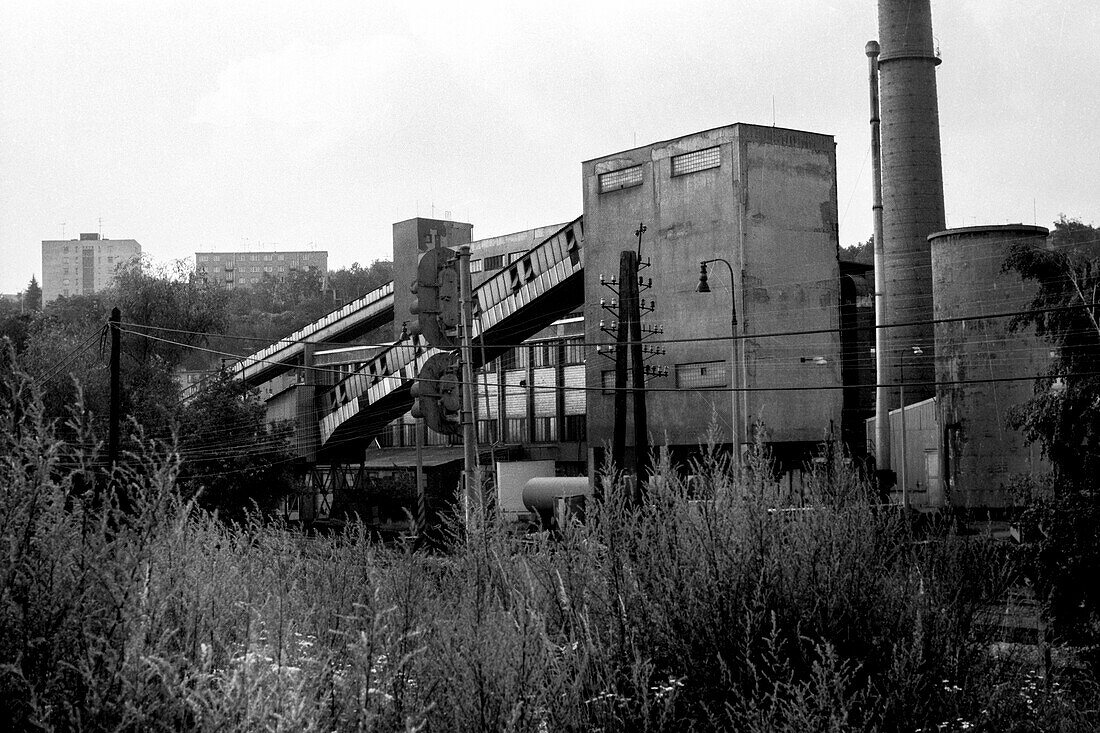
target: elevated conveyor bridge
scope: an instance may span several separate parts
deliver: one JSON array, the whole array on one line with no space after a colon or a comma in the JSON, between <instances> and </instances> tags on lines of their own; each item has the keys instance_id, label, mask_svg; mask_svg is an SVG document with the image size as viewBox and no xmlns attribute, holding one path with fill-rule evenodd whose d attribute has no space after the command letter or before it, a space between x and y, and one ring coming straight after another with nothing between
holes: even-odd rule
<instances>
[{"instance_id":1,"label":"elevated conveyor bridge","mask_svg":"<svg viewBox=\"0 0 1100 733\"><path fill-rule=\"evenodd\" d=\"M475 308L473 363L476 369L583 304L583 220L578 217L492 276L474 290ZM322 455L330 459L361 452L386 424L409 409L412 404L410 388L422 365L436 351L417 336L389 345L355 371L317 395L316 404L320 419L318 428Z\"/></svg>"},{"instance_id":2,"label":"elevated conveyor bridge","mask_svg":"<svg viewBox=\"0 0 1100 733\"><path fill-rule=\"evenodd\" d=\"M346 343L392 321L394 309L394 285L392 281L358 298L284 338L236 362L229 367L232 376L252 386L257 386L303 363L307 344L336 343ZM190 399L201 386L197 384L188 386L182 393L183 400Z\"/></svg>"}]
</instances>

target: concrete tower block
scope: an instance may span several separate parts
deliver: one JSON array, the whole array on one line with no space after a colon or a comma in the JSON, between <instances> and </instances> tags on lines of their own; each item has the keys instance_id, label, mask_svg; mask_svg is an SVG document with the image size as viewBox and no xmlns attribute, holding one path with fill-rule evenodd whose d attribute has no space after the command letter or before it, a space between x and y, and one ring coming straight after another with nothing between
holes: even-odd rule
<instances>
[{"instance_id":1,"label":"concrete tower block","mask_svg":"<svg viewBox=\"0 0 1100 733\"><path fill-rule=\"evenodd\" d=\"M930 0L879 0L881 135L882 167L883 235L885 254L885 277L889 323L930 320L933 315L930 234L945 229L944 201L935 68L940 62L933 45ZM888 329L889 381L906 383L928 383L905 389L906 403L926 399L934 394L933 326L929 324ZM913 347L919 346L924 354L914 356Z\"/></svg>"}]
</instances>

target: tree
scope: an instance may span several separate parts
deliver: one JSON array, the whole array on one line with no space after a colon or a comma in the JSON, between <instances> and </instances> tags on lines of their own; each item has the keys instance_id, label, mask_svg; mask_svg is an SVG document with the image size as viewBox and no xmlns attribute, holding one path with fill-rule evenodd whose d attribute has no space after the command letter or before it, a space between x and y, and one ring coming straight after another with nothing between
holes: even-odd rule
<instances>
[{"instance_id":1,"label":"tree","mask_svg":"<svg viewBox=\"0 0 1100 733\"><path fill-rule=\"evenodd\" d=\"M99 433L105 433L103 423L108 413L109 393L104 330L111 307L118 305L125 325L121 340L122 357L121 364L123 411L151 434L167 439L178 400L178 386L173 375L180 366L207 364L207 355L191 347L205 345L210 333L222 330L225 318L224 293L210 290L182 275L180 268L155 270L146 262L137 262L121 267L113 287L97 293L57 298L49 303L30 323L21 356L25 369L39 381L48 417L64 420L76 397L77 384L83 393L85 408L93 414Z\"/></svg>"},{"instance_id":2,"label":"tree","mask_svg":"<svg viewBox=\"0 0 1100 733\"><path fill-rule=\"evenodd\" d=\"M373 291L393 279L393 262L384 260L376 260L364 269L358 262L353 263L350 268L344 268L330 272L328 276L328 285L333 302L342 304Z\"/></svg>"},{"instance_id":3,"label":"tree","mask_svg":"<svg viewBox=\"0 0 1100 733\"><path fill-rule=\"evenodd\" d=\"M1096 306L1100 288L1100 230L1064 216L1055 225L1048 248L1040 249L1022 244L1013 247L1003 266L1004 271L1015 271L1024 279L1036 283L1037 290L1026 313L1013 319L1010 327L1017 330L1034 328L1036 334L1051 345L1053 359L1046 375L1036 382L1034 397L1011 412L1011 425L1022 430L1029 440L1037 442L1054 467L1059 491L1092 492L1100 487L1100 309Z\"/></svg>"},{"instance_id":4,"label":"tree","mask_svg":"<svg viewBox=\"0 0 1100 733\"><path fill-rule=\"evenodd\" d=\"M23 295L23 305L26 311L39 311L42 306L42 290L38 283L35 275L33 275Z\"/></svg>"},{"instance_id":5,"label":"tree","mask_svg":"<svg viewBox=\"0 0 1100 733\"><path fill-rule=\"evenodd\" d=\"M866 241L847 247L841 247L840 254L841 259L848 261L873 265L874 261L874 237L872 234Z\"/></svg>"},{"instance_id":6,"label":"tree","mask_svg":"<svg viewBox=\"0 0 1100 733\"><path fill-rule=\"evenodd\" d=\"M179 484L185 496L196 498L199 505L220 515L228 521L241 521L253 506L266 513L274 510L280 498L293 490L293 455L289 440L292 429L286 424L265 424L265 406L254 391L221 370L181 411L178 424L179 448L182 461Z\"/></svg>"},{"instance_id":7,"label":"tree","mask_svg":"<svg viewBox=\"0 0 1100 733\"><path fill-rule=\"evenodd\" d=\"M1034 328L1036 334L1052 345L1052 362L1045 377L1037 380L1033 397L1010 412L1010 425L1022 430L1028 439L1038 443L1055 470L1049 481L1027 504L1018 520L1031 540L1020 548L1022 565L1034 586L1045 616L1051 621L1059 637L1091 649L1089 662L1100 672L1100 588L1093 577L1100 564L1100 537L1095 528L1100 519L1100 324L1096 299L1100 293L1100 230L1064 216L1055 225L1049 247L1040 249L1021 244L1012 249L1002 268L1037 284L1037 290L1025 314L1012 319L1012 329Z\"/></svg>"}]
</instances>

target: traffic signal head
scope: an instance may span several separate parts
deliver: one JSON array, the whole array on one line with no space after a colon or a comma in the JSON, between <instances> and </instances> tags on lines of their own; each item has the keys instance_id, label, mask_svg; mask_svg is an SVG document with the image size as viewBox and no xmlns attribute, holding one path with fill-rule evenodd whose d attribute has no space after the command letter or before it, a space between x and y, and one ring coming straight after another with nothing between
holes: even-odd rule
<instances>
[{"instance_id":1,"label":"traffic signal head","mask_svg":"<svg viewBox=\"0 0 1100 733\"><path fill-rule=\"evenodd\" d=\"M412 410L413 417L423 418L428 427L441 434L457 435L462 433L461 416L462 397L461 388L461 374L457 356L449 351L432 355L425 363L419 373L411 391L415 400Z\"/></svg>"},{"instance_id":2,"label":"traffic signal head","mask_svg":"<svg viewBox=\"0 0 1100 733\"><path fill-rule=\"evenodd\" d=\"M440 348L453 348L459 344L458 327L460 322L459 281L456 252L448 248L435 248L424 252L419 259L416 279L411 288L414 295L411 312L418 317L413 330L422 334L430 345Z\"/></svg>"}]
</instances>

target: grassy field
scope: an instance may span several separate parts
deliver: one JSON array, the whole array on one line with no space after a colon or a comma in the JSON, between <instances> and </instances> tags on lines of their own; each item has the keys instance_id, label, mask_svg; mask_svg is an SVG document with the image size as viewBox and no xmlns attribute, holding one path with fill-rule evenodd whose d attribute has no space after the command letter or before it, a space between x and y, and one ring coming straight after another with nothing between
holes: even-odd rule
<instances>
[{"instance_id":1,"label":"grassy field","mask_svg":"<svg viewBox=\"0 0 1100 733\"><path fill-rule=\"evenodd\" d=\"M180 502L173 489L177 465L170 451L155 445L127 458L115 477L134 501L134 513L124 517L80 478L92 474L93 437L74 422L70 441L57 440L19 384L0 394L0 520L4 529L0 557L0 714L7 730L241 730L604 731L1095 730L1099 720L1094 683L1075 677L1044 685L1012 653L991 654L991 629L975 620L1015 579L1003 545L954 535L946 525L915 528L897 511L871 508L859 480L840 471L814 485L820 509L791 516L773 513L770 489L759 467L741 482L717 459L696 467L709 502L691 501L669 466L642 508L628 507L615 490L559 538L520 538L493 525L431 553L380 547L356 527L336 536L310 537L260 521L230 528Z\"/></svg>"}]
</instances>

